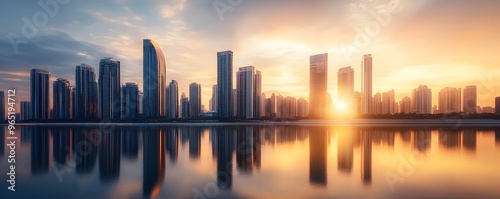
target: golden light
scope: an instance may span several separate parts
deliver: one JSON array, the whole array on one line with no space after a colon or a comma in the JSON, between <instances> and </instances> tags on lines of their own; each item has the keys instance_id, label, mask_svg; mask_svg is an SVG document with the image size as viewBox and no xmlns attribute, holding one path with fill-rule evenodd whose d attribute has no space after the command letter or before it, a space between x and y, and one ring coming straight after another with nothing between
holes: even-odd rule
<instances>
[{"instance_id":1,"label":"golden light","mask_svg":"<svg viewBox=\"0 0 500 199\"><path fill-rule=\"evenodd\" d=\"M336 110L336 112L342 112L342 113L347 111L347 109L348 105L346 103L342 102L338 102L335 104Z\"/></svg>"}]
</instances>

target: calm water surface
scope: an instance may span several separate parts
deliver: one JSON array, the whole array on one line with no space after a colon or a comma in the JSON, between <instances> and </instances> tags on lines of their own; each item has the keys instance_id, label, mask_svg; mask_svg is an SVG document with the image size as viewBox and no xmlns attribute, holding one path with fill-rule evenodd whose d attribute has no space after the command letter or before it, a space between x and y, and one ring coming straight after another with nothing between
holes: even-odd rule
<instances>
[{"instance_id":1,"label":"calm water surface","mask_svg":"<svg viewBox=\"0 0 500 199\"><path fill-rule=\"evenodd\" d=\"M305 126L251 126L143 127L139 126L89 127L45 127L23 126L18 128L16 193L8 192L6 183L8 169L7 158L9 151L6 146L6 129L0 129L0 153L1 183L0 198L203 198L486 198L500 198L500 129L490 128L462 128L458 129L414 127L376 128L340 126L327 127Z\"/></svg>"}]
</instances>

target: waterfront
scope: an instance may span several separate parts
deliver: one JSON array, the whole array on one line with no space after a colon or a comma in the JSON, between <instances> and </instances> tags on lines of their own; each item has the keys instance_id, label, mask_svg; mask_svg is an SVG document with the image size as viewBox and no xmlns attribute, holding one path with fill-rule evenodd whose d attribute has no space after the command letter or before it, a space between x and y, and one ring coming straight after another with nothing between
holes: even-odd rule
<instances>
[{"instance_id":1,"label":"waterfront","mask_svg":"<svg viewBox=\"0 0 500 199\"><path fill-rule=\"evenodd\" d=\"M2 198L82 198L293 198L495 198L500 195L497 186L500 182L500 128L488 127L390 127L304 125L232 125L199 124L195 126L183 125L179 126L127 125L18 126L17 165L17 189L14 195L3 187L0 192ZM7 167L6 128L1 132L0 167L7 174Z\"/></svg>"}]
</instances>

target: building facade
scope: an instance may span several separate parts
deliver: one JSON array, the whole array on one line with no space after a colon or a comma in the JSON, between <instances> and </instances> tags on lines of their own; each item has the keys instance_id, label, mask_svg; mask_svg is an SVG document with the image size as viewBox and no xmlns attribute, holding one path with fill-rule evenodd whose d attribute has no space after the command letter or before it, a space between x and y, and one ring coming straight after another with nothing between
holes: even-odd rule
<instances>
[{"instance_id":1,"label":"building facade","mask_svg":"<svg viewBox=\"0 0 500 199\"><path fill-rule=\"evenodd\" d=\"M143 42L143 116L147 118L157 118L165 116L165 99L166 73L166 65L164 56L163 52L158 43L152 40L148 39L144 39Z\"/></svg>"},{"instance_id":2,"label":"building facade","mask_svg":"<svg viewBox=\"0 0 500 199\"><path fill-rule=\"evenodd\" d=\"M138 117L139 115L139 89L137 84L135 83L126 83L122 88L122 118L129 119L133 119Z\"/></svg>"},{"instance_id":3,"label":"building facade","mask_svg":"<svg viewBox=\"0 0 500 199\"><path fill-rule=\"evenodd\" d=\"M72 91L69 80L60 78L53 82L53 111L54 119L60 120L71 119L72 97Z\"/></svg>"},{"instance_id":4,"label":"building facade","mask_svg":"<svg viewBox=\"0 0 500 199\"><path fill-rule=\"evenodd\" d=\"M73 113L73 118L78 119L91 119L97 117L97 85L96 74L94 68L87 64L76 65L75 76L74 104Z\"/></svg>"},{"instance_id":5,"label":"building facade","mask_svg":"<svg viewBox=\"0 0 500 199\"><path fill-rule=\"evenodd\" d=\"M457 113L461 112L461 89L459 88L453 88L447 87L442 89L439 93L438 106L438 112L442 114L453 113Z\"/></svg>"},{"instance_id":6,"label":"building facade","mask_svg":"<svg viewBox=\"0 0 500 199\"><path fill-rule=\"evenodd\" d=\"M463 90L463 112L466 114L472 114L477 113L477 88L474 84L473 86L466 86Z\"/></svg>"},{"instance_id":7,"label":"building facade","mask_svg":"<svg viewBox=\"0 0 500 199\"><path fill-rule=\"evenodd\" d=\"M50 99L49 96L50 91L49 90L50 72L46 70L36 69L31 70L30 92L32 119L37 120L46 120L50 119L49 116L50 109L49 104Z\"/></svg>"},{"instance_id":8,"label":"building facade","mask_svg":"<svg viewBox=\"0 0 500 199\"><path fill-rule=\"evenodd\" d=\"M317 118L325 118L327 115L327 108L328 98L327 94L328 86L328 54L320 54L318 55L314 55L310 57L310 92L309 96L310 102L310 117Z\"/></svg>"},{"instance_id":9,"label":"building facade","mask_svg":"<svg viewBox=\"0 0 500 199\"><path fill-rule=\"evenodd\" d=\"M254 117L254 95L255 93L254 88L255 68L252 66L245 67L241 67L237 73L236 77L237 77L236 87L237 93L237 112L238 112L237 116L240 117L249 119Z\"/></svg>"},{"instance_id":10,"label":"building facade","mask_svg":"<svg viewBox=\"0 0 500 199\"><path fill-rule=\"evenodd\" d=\"M99 117L102 119L121 119L121 93L120 70L120 62L112 59L113 58L105 58L101 60L99 66L99 74L98 87L99 85L98 94L98 107Z\"/></svg>"},{"instance_id":11,"label":"building facade","mask_svg":"<svg viewBox=\"0 0 500 199\"><path fill-rule=\"evenodd\" d=\"M432 114L432 92L430 88L429 88L425 85L420 85L418 88L413 90L412 95L412 111L413 113L422 114Z\"/></svg>"},{"instance_id":12,"label":"building facade","mask_svg":"<svg viewBox=\"0 0 500 199\"><path fill-rule=\"evenodd\" d=\"M371 54L367 54L363 56L362 63L362 87L361 110L362 114L371 114L372 106L372 83L373 79L372 74L373 71L372 66L373 59Z\"/></svg>"},{"instance_id":13,"label":"building facade","mask_svg":"<svg viewBox=\"0 0 500 199\"><path fill-rule=\"evenodd\" d=\"M234 112L233 109L233 105L232 94L233 86L232 88L233 83L232 79L233 79L233 51L226 51L222 52L217 52L217 89L218 93L217 102L217 109L218 116L224 118L228 118L232 117Z\"/></svg>"},{"instance_id":14,"label":"building facade","mask_svg":"<svg viewBox=\"0 0 500 199\"><path fill-rule=\"evenodd\" d=\"M167 118L174 119L179 118L179 105L178 86L178 82L174 80L172 80L169 85L168 89L167 98Z\"/></svg>"},{"instance_id":15,"label":"building facade","mask_svg":"<svg viewBox=\"0 0 500 199\"><path fill-rule=\"evenodd\" d=\"M189 117L199 117L201 110L201 85L197 83L191 83L189 86Z\"/></svg>"}]
</instances>

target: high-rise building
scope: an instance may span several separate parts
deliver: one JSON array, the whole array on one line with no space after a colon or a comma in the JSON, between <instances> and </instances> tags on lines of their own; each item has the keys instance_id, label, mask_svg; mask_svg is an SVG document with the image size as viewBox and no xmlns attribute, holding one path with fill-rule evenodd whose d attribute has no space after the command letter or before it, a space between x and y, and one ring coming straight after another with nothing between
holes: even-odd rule
<instances>
[{"instance_id":1,"label":"high-rise building","mask_svg":"<svg viewBox=\"0 0 500 199\"><path fill-rule=\"evenodd\" d=\"M200 115L201 111L201 85L197 83L191 83L189 86L189 117L197 117Z\"/></svg>"},{"instance_id":2,"label":"high-rise building","mask_svg":"<svg viewBox=\"0 0 500 199\"><path fill-rule=\"evenodd\" d=\"M63 120L66 119L71 119L71 114L70 116L71 111L72 99L71 100L72 95L69 80L60 78L53 82L53 110L54 118L51 119Z\"/></svg>"},{"instance_id":3,"label":"high-rise building","mask_svg":"<svg viewBox=\"0 0 500 199\"><path fill-rule=\"evenodd\" d=\"M139 116L143 116L143 96L144 96L143 92L139 90L138 100L139 112Z\"/></svg>"},{"instance_id":4,"label":"high-rise building","mask_svg":"<svg viewBox=\"0 0 500 199\"><path fill-rule=\"evenodd\" d=\"M231 109L232 113L232 117L236 117L238 115L237 102L237 89L232 89L231 101L232 111Z\"/></svg>"},{"instance_id":5,"label":"high-rise building","mask_svg":"<svg viewBox=\"0 0 500 199\"><path fill-rule=\"evenodd\" d=\"M254 117L253 110L254 112L254 84L255 68L252 66L248 66L246 67L241 67L237 73L237 80L236 84L237 94L237 109L238 113L237 116L240 117L249 119Z\"/></svg>"},{"instance_id":6,"label":"high-rise building","mask_svg":"<svg viewBox=\"0 0 500 199\"><path fill-rule=\"evenodd\" d=\"M31 110L30 106L31 106L29 101L21 101L21 105L20 109L21 107L20 116L21 116L20 119L22 121L26 121L31 119Z\"/></svg>"},{"instance_id":7,"label":"high-rise building","mask_svg":"<svg viewBox=\"0 0 500 199\"><path fill-rule=\"evenodd\" d=\"M466 86L463 90L463 112L466 114L473 114L477 112L476 110L477 104L477 88L474 84L473 86Z\"/></svg>"},{"instance_id":8,"label":"high-rise building","mask_svg":"<svg viewBox=\"0 0 500 199\"><path fill-rule=\"evenodd\" d=\"M133 119L138 117L139 113L139 92L138 85L135 83L126 83L122 88L122 117L128 119Z\"/></svg>"},{"instance_id":9,"label":"high-rise building","mask_svg":"<svg viewBox=\"0 0 500 199\"><path fill-rule=\"evenodd\" d=\"M429 88L425 85L420 85L418 88L413 90L412 95L412 111L413 113L422 114L431 114L432 112L432 92L430 88Z\"/></svg>"},{"instance_id":10,"label":"high-rise building","mask_svg":"<svg viewBox=\"0 0 500 199\"><path fill-rule=\"evenodd\" d=\"M495 113L498 115L500 115L500 97L496 97L495 100Z\"/></svg>"},{"instance_id":11,"label":"high-rise building","mask_svg":"<svg viewBox=\"0 0 500 199\"><path fill-rule=\"evenodd\" d=\"M232 88L233 82L232 80L233 76L233 51L225 51L223 52L217 52L217 88L218 92L217 103L217 109L218 116L224 118L228 118L232 117L234 112L233 107L232 93L233 87Z\"/></svg>"},{"instance_id":12,"label":"high-rise building","mask_svg":"<svg viewBox=\"0 0 500 199\"><path fill-rule=\"evenodd\" d=\"M382 114L382 95L379 93L377 93L373 96L372 101L372 109L370 113L375 115Z\"/></svg>"},{"instance_id":13,"label":"high-rise building","mask_svg":"<svg viewBox=\"0 0 500 199\"><path fill-rule=\"evenodd\" d=\"M308 104L307 100L306 100L303 98L299 98L297 101L297 116L300 117L307 117L308 115Z\"/></svg>"},{"instance_id":14,"label":"high-rise building","mask_svg":"<svg viewBox=\"0 0 500 199\"><path fill-rule=\"evenodd\" d=\"M86 64L76 65L75 75L76 83L74 97L74 105L73 114L75 119L86 119L95 118L97 115L97 84L95 70L90 65Z\"/></svg>"},{"instance_id":15,"label":"high-rise building","mask_svg":"<svg viewBox=\"0 0 500 199\"><path fill-rule=\"evenodd\" d=\"M459 88L453 88L447 87L442 89L439 93L438 106L438 112L443 114L452 113L457 113L461 112L461 89Z\"/></svg>"},{"instance_id":16,"label":"high-rise building","mask_svg":"<svg viewBox=\"0 0 500 199\"><path fill-rule=\"evenodd\" d=\"M292 118L297 117L297 100L295 97L291 97L289 96L283 99L284 103L283 117L286 118Z\"/></svg>"},{"instance_id":17,"label":"high-rise building","mask_svg":"<svg viewBox=\"0 0 500 199\"><path fill-rule=\"evenodd\" d=\"M354 92L353 96L352 105L353 103L352 109L353 107L353 112L355 116L358 116L362 114L361 111L361 102L362 94L359 92Z\"/></svg>"},{"instance_id":18,"label":"high-rise building","mask_svg":"<svg viewBox=\"0 0 500 199\"><path fill-rule=\"evenodd\" d=\"M99 65L98 96L99 101L98 105L99 107L98 109L99 115L101 119L119 119L121 116L121 93L120 70L120 62L112 59L113 58L105 58L101 60Z\"/></svg>"},{"instance_id":19,"label":"high-rise building","mask_svg":"<svg viewBox=\"0 0 500 199\"><path fill-rule=\"evenodd\" d=\"M212 88L212 93L211 108L212 106L211 111L216 112L217 112L218 108L217 109L218 105L218 87L217 85L213 85Z\"/></svg>"},{"instance_id":20,"label":"high-rise building","mask_svg":"<svg viewBox=\"0 0 500 199\"><path fill-rule=\"evenodd\" d=\"M340 101L344 103L351 103L354 92L354 69L350 67L343 67L345 68L340 68L338 72L338 96Z\"/></svg>"},{"instance_id":21,"label":"high-rise building","mask_svg":"<svg viewBox=\"0 0 500 199\"><path fill-rule=\"evenodd\" d=\"M400 111L398 112L402 113L407 114L414 112L412 110L412 101L410 97L407 96L405 97L401 100L399 107L400 105Z\"/></svg>"},{"instance_id":22,"label":"high-rise building","mask_svg":"<svg viewBox=\"0 0 500 199\"><path fill-rule=\"evenodd\" d=\"M167 118L173 119L178 118L179 118L179 105L178 86L178 82L174 80L172 80L170 84L169 84L167 96Z\"/></svg>"},{"instance_id":23,"label":"high-rise building","mask_svg":"<svg viewBox=\"0 0 500 199\"><path fill-rule=\"evenodd\" d=\"M310 56L310 105L311 103L310 110L310 116L314 118L322 118L326 117L327 113L327 108L328 98L327 94L328 86L328 54L321 54L317 55Z\"/></svg>"},{"instance_id":24,"label":"high-rise building","mask_svg":"<svg viewBox=\"0 0 500 199\"><path fill-rule=\"evenodd\" d=\"M182 92L181 99L181 114L182 118L189 118L189 112L190 114L189 107L190 109L189 104L189 100L184 92L183 94Z\"/></svg>"},{"instance_id":25,"label":"high-rise building","mask_svg":"<svg viewBox=\"0 0 500 199\"><path fill-rule=\"evenodd\" d=\"M49 103L50 100L49 95L49 90L50 72L46 70L36 69L31 69L31 80L30 93L31 103L32 119L37 120L45 120L49 119L49 110L50 112Z\"/></svg>"},{"instance_id":26,"label":"high-rise building","mask_svg":"<svg viewBox=\"0 0 500 199\"><path fill-rule=\"evenodd\" d=\"M254 79L254 83L253 87L254 92L253 97L253 104L254 108L253 112L254 118L260 118L264 116L264 114L262 110L263 105L262 98L263 95L262 90L262 75L261 71L257 70L255 72Z\"/></svg>"},{"instance_id":27,"label":"high-rise building","mask_svg":"<svg viewBox=\"0 0 500 199\"><path fill-rule=\"evenodd\" d=\"M370 114L372 109L372 78L372 56L371 54L367 54L363 56L362 65L362 96L361 103L362 114Z\"/></svg>"},{"instance_id":28,"label":"high-rise building","mask_svg":"<svg viewBox=\"0 0 500 199\"><path fill-rule=\"evenodd\" d=\"M392 90L382 94L382 105L381 110L382 108L381 114L394 114L396 113L394 105L395 105L395 94L394 90Z\"/></svg>"},{"instance_id":29,"label":"high-rise building","mask_svg":"<svg viewBox=\"0 0 500 199\"><path fill-rule=\"evenodd\" d=\"M0 122L5 120L6 118L5 107L6 103L5 102L5 98L4 91L0 91ZM1 136L3 136L2 134Z\"/></svg>"},{"instance_id":30,"label":"high-rise building","mask_svg":"<svg viewBox=\"0 0 500 199\"><path fill-rule=\"evenodd\" d=\"M143 113L144 117L149 118L156 118L165 116L165 100L166 72L166 65L164 56L163 52L158 43L152 40L148 39L144 39L143 42L143 93Z\"/></svg>"}]
</instances>

